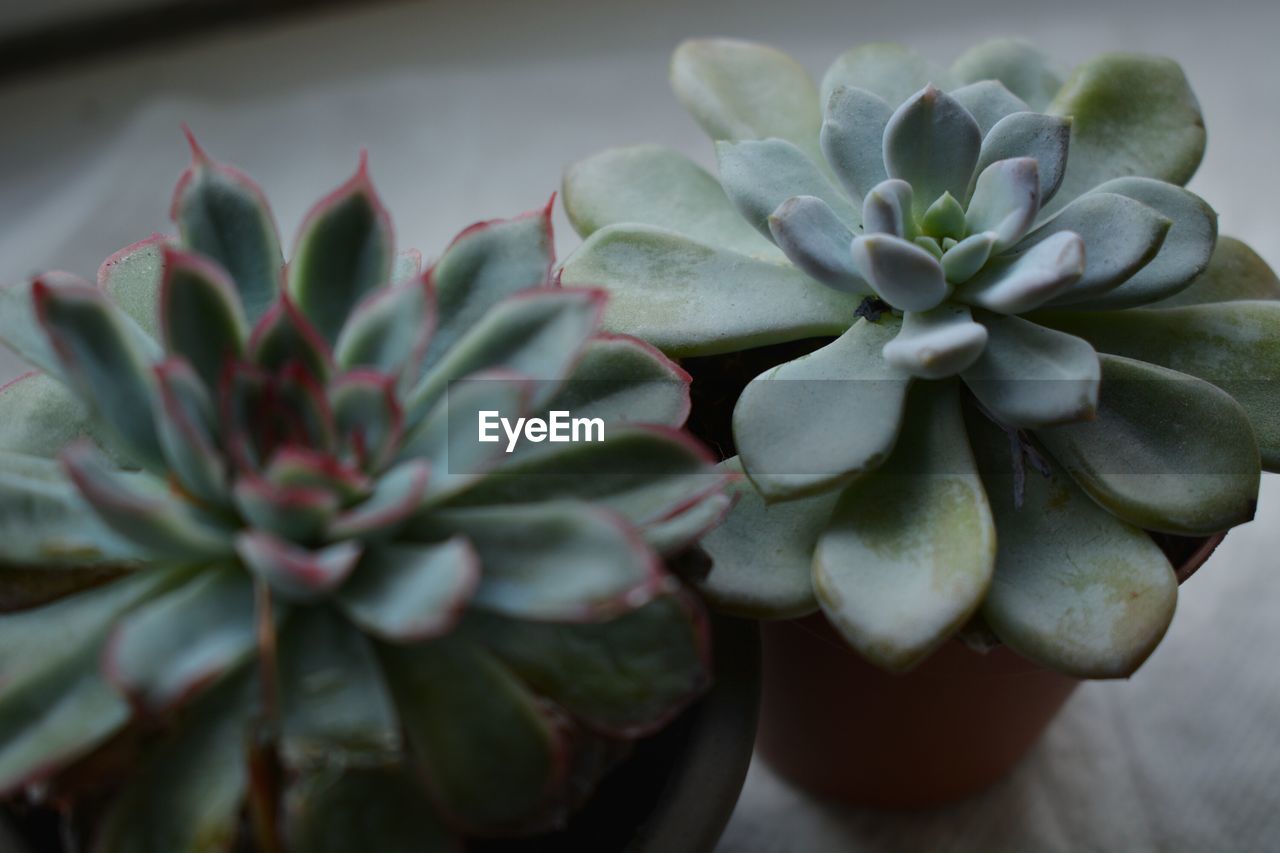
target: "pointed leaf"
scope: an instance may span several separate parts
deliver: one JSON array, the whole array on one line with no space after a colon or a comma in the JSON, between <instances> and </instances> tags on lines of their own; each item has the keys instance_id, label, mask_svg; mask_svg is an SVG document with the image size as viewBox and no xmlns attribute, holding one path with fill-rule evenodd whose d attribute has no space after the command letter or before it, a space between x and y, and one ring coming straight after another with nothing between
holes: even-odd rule
<instances>
[{"instance_id":1,"label":"pointed leaf","mask_svg":"<svg viewBox=\"0 0 1280 853\"><path fill-rule=\"evenodd\" d=\"M1086 338L1104 352L1155 364L1211 382L1231 395L1248 413L1267 470L1280 469L1280 303L1243 301L1147 311L1054 313L1043 322Z\"/></svg>"},{"instance_id":2,"label":"pointed leaf","mask_svg":"<svg viewBox=\"0 0 1280 853\"><path fill-rule=\"evenodd\" d=\"M859 215L843 195L822 173L816 164L795 145L781 138L733 142L721 141L716 144L720 178L724 191L746 221L767 237L771 237L769 218L786 199L801 195L817 197L828 205L840 221L851 229L859 224Z\"/></svg>"},{"instance_id":3,"label":"pointed leaf","mask_svg":"<svg viewBox=\"0 0 1280 853\"><path fill-rule=\"evenodd\" d=\"M1017 242L1032 225L1040 205L1040 185L1037 161L1029 156L996 161L982 171L977 177L966 214L966 221L970 231L989 231L996 235L994 250L999 253Z\"/></svg>"},{"instance_id":4,"label":"pointed leaf","mask_svg":"<svg viewBox=\"0 0 1280 853\"><path fill-rule=\"evenodd\" d=\"M987 347L976 363L962 373L965 383L986 409L1006 425L1019 428L1035 428L1093 419L1097 408L1101 370L1097 353L1086 341L1015 317L983 317L982 322L989 332Z\"/></svg>"},{"instance_id":5,"label":"pointed leaf","mask_svg":"<svg viewBox=\"0 0 1280 853\"><path fill-rule=\"evenodd\" d=\"M1029 157L1036 161L1038 170L1039 202L1041 206L1047 205L1057 192L1063 179L1067 165L1071 123L1070 119L1025 111L1013 113L998 121L984 137L976 170L980 174L992 165L1006 159Z\"/></svg>"},{"instance_id":6,"label":"pointed leaf","mask_svg":"<svg viewBox=\"0 0 1280 853\"><path fill-rule=\"evenodd\" d=\"M642 540L661 556L678 555L690 548L699 540L723 521L733 503L732 498L723 492L717 491L701 497L686 508L664 518L655 520L643 526L639 531Z\"/></svg>"},{"instance_id":7,"label":"pointed leaf","mask_svg":"<svg viewBox=\"0 0 1280 853\"><path fill-rule=\"evenodd\" d=\"M544 208L507 220L493 220L472 225L457 236L429 273L435 289L438 324L429 346L426 364L433 365L492 309L508 297L526 289L546 287L550 282L550 271L555 258L551 224L551 203Z\"/></svg>"},{"instance_id":8,"label":"pointed leaf","mask_svg":"<svg viewBox=\"0 0 1280 853\"><path fill-rule=\"evenodd\" d=\"M922 214L934 200L946 192L957 198L963 198L970 184L983 138L976 121L957 101L929 84L896 110L886 126L884 138L884 159L888 176L908 181L913 189L916 216Z\"/></svg>"},{"instance_id":9,"label":"pointed leaf","mask_svg":"<svg viewBox=\"0 0 1280 853\"><path fill-rule=\"evenodd\" d=\"M960 82L971 83L984 80L997 80L1036 110L1044 109L1062 85L1061 79L1050 66L1050 60L1044 52L1030 43L1020 39L999 38L984 42L969 49L956 60L952 67L952 72Z\"/></svg>"},{"instance_id":10,"label":"pointed leaf","mask_svg":"<svg viewBox=\"0 0 1280 853\"><path fill-rule=\"evenodd\" d=\"M880 234L858 236L851 245L854 266L880 297L894 307L906 311L925 311L939 305L950 291L938 259L922 248L897 237Z\"/></svg>"},{"instance_id":11,"label":"pointed leaf","mask_svg":"<svg viewBox=\"0 0 1280 853\"><path fill-rule=\"evenodd\" d=\"M820 335L838 334L847 327L859 300L818 285L797 270L705 245L663 229L644 226L610 226L594 234L567 260L560 277L564 284L601 286L610 292L604 324L608 329L638 336L674 356L709 355Z\"/></svg>"},{"instance_id":12,"label":"pointed leaf","mask_svg":"<svg viewBox=\"0 0 1280 853\"><path fill-rule=\"evenodd\" d=\"M1011 467L1008 440L980 415L970 413L969 426L978 462L993 508L999 545L994 579L983 604L982 616L1003 642L1022 655L1058 671L1081 678L1113 678L1131 675L1158 644L1174 613L1178 586L1172 569L1160 548L1146 533L1119 520L1093 502L1063 472L1052 468L1049 478L1034 473L1023 480L1021 506L1015 506L1015 477Z\"/></svg>"},{"instance_id":13,"label":"pointed leaf","mask_svg":"<svg viewBox=\"0 0 1280 853\"><path fill-rule=\"evenodd\" d=\"M305 369L318 380L325 380L333 369L333 351L320 332L303 314L286 293L261 316L250 335L247 350L253 363L267 370L279 370L290 365L296 365Z\"/></svg>"},{"instance_id":14,"label":"pointed leaf","mask_svg":"<svg viewBox=\"0 0 1280 853\"><path fill-rule=\"evenodd\" d=\"M234 506L252 528L273 533L294 541L306 542L318 539L332 522L344 501L339 492L320 483L284 484L252 475L238 478L233 490Z\"/></svg>"},{"instance_id":15,"label":"pointed leaf","mask_svg":"<svg viewBox=\"0 0 1280 853\"><path fill-rule=\"evenodd\" d=\"M803 67L788 55L765 45L730 39L696 39L683 42L673 54L670 70L671 84L679 101L713 140L744 140L774 137L791 141L817 160L817 138L821 121L820 106L815 85Z\"/></svg>"},{"instance_id":16,"label":"pointed leaf","mask_svg":"<svg viewBox=\"0 0 1280 853\"><path fill-rule=\"evenodd\" d=\"M379 652L411 747L437 804L454 824L488 832L515 828L543 811L564 770L564 745L556 717L528 691L522 682L485 650L452 639L411 647L380 646Z\"/></svg>"},{"instance_id":17,"label":"pointed leaf","mask_svg":"<svg viewBox=\"0 0 1280 853\"><path fill-rule=\"evenodd\" d=\"M365 369L346 372L328 385L329 402L339 441L362 470L374 472L382 470L394 457L400 446L405 428L405 414L397 397L397 381L395 376Z\"/></svg>"},{"instance_id":18,"label":"pointed leaf","mask_svg":"<svg viewBox=\"0 0 1280 853\"><path fill-rule=\"evenodd\" d=\"M1061 295L1074 292L1088 271L1087 250L1083 239L1073 231L1058 231L1023 252L1008 254L991 263L956 291L956 300L1004 314L1019 314L1033 310Z\"/></svg>"},{"instance_id":19,"label":"pointed leaf","mask_svg":"<svg viewBox=\"0 0 1280 853\"><path fill-rule=\"evenodd\" d=\"M67 382L62 363L45 330L38 319L33 292L38 281L53 286L88 286L80 278L64 273L49 273L34 281L0 286L0 342L25 362L62 383Z\"/></svg>"},{"instance_id":20,"label":"pointed leaf","mask_svg":"<svg viewBox=\"0 0 1280 853\"><path fill-rule=\"evenodd\" d=\"M563 185L563 206L575 230L584 238L609 225L631 223L664 227L710 245L765 258L777 258L777 251L741 218L716 179L688 158L671 149L651 144L606 150L574 164L565 174Z\"/></svg>"},{"instance_id":21,"label":"pointed leaf","mask_svg":"<svg viewBox=\"0 0 1280 853\"><path fill-rule=\"evenodd\" d=\"M766 501L783 500L830 489L880 465L887 458L897 438L910 377L886 364L880 351L897 332L899 324L887 316L874 324L861 319L836 341L808 355L766 371L746 386L736 405L733 417L734 434L743 466Z\"/></svg>"},{"instance_id":22,"label":"pointed leaf","mask_svg":"<svg viewBox=\"0 0 1280 853\"><path fill-rule=\"evenodd\" d=\"M1100 309L1123 308L1150 303L1176 293L1185 287L1209 265L1217 237L1217 215L1201 198L1179 187L1150 178L1117 178L1099 186L1096 191L1115 193L1141 202L1170 220L1172 224L1156 256L1121 285L1084 303L1080 307Z\"/></svg>"},{"instance_id":23,"label":"pointed leaf","mask_svg":"<svg viewBox=\"0 0 1280 853\"><path fill-rule=\"evenodd\" d=\"M294 602L309 602L323 597L341 585L351 574L362 553L362 545L357 542L346 541L315 550L310 550L262 531L248 530L239 534L235 540L236 552L246 567L258 577L266 581L282 600Z\"/></svg>"},{"instance_id":24,"label":"pointed leaf","mask_svg":"<svg viewBox=\"0 0 1280 853\"><path fill-rule=\"evenodd\" d=\"M364 367L401 377L403 382L413 383L418 378L435 323L434 292L429 282L420 277L414 277L371 294L353 312L344 324L334 349L334 359L338 366L345 369Z\"/></svg>"},{"instance_id":25,"label":"pointed leaf","mask_svg":"<svg viewBox=\"0 0 1280 853\"><path fill-rule=\"evenodd\" d=\"M616 515L593 505L572 500L523 505L442 509L431 514L428 528L413 531L417 534L461 533L473 544L482 565L481 583L473 598L474 606L515 617L561 621L595 621L611 618L639 606L666 589L673 581L663 573L654 553L638 539L633 529Z\"/></svg>"},{"instance_id":26,"label":"pointed leaf","mask_svg":"<svg viewBox=\"0 0 1280 853\"><path fill-rule=\"evenodd\" d=\"M347 621L326 607L304 607L293 611L280 633L279 648L282 712L280 749L283 762L289 769L380 765L390 763L399 756L401 744L399 724L371 642Z\"/></svg>"},{"instance_id":27,"label":"pointed leaf","mask_svg":"<svg viewBox=\"0 0 1280 853\"><path fill-rule=\"evenodd\" d=\"M289 794L286 833L291 849L313 853L349 853L370 843L370 827L375 827L379 853L461 853L461 842L436 819L421 781L407 767L390 767L321 772L304 776Z\"/></svg>"},{"instance_id":28,"label":"pointed leaf","mask_svg":"<svg viewBox=\"0 0 1280 853\"><path fill-rule=\"evenodd\" d=\"M430 465L424 460L410 459L395 466L382 475L370 496L363 502L337 516L329 527L328 534L330 540L361 539L391 535L420 508L426 495L430 474Z\"/></svg>"},{"instance_id":29,"label":"pointed leaf","mask_svg":"<svg viewBox=\"0 0 1280 853\"><path fill-rule=\"evenodd\" d=\"M987 342L987 332L984 326L974 321L968 308L947 303L926 312L907 312L899 335L884 345L883 352L887 364L897 369L922 379L944 379L966 369L979 358Z\"/></svg>"},{"instance_id":30,"label":"pointed leaf","mask_svg":"<svg viewBox=\"0 0 1280 853\"><path fill-rule=\"evenodd\" d=\"M1055 208L1109 179L1126 176L1148 176L1180 185L1188 181L1202 160L1205 144L1205 127L1200 107L1181 68L1171 59L1135 54L1114 53L1098 56L1077 67L1047 109L1049 113L1073 118L1069 164L1061 191L1055 201Z\"/></svg>"},{"instance_id":31,"label":"pointed leaf","mask_svg":"<svg viewBox=\"0 0 1280 853\"><path fill-rule=\"evenodd\" d=\"M354 308L366 295L388 283L394 254L394 245L390 219L377 196L368 175L367 161L363 155L355 176L315 205L307 215L300 232L288 269L288 292L303 313L329 342L335 341L343 323Z\"/></svg>"},{"instance_id":32,"label":"pointed leaf","mask_svg":"<svg viewBox=\"0 0 1280 853\"><path fill-rule=\"evenodd\" d=\"M568 410L576 417L603 418L607 425L630 423L650 423L678 427L685 423L690 409L689 374L651 345L637 338L623 335L599 335L588 343L563 388L547 405L548 410Z\"/></svg>"},{"instance_id":33,"label":"pointed leaf","mask_svg":"<svg viewBox=\"0 0 1280 853\"><path fill-rule=\"evenodd\" d=\"M94 420L80 399L62 383L45 373L33 372L24 374L0 387L0 450L54 459L64 447L78 440L90 440L110 455L110 438ZM112 455L113 461L124 461Z\"/></svg>"},{"instance_id":34,"label":"pointed leaf","mask_svg":"<svg viewBox=\"0 0 1280 853\"><path fill-rule=\"evenodd\" d=\"M215 389L226 363L243 355L247 330L243 311L234 284L221 268L201 256L165 247L162 254L164 267L159 309L162 340L167 351L188 361L208 387Z\"/></svg>"},{"instance_id":35,"label":"pointed leaf","mask_svg":"<svg viewBox=\"0 0 1280 853\"><path fill-rule=\"evenodd\" d=\"M854 235L827 203L814 196L796 196L782 203L767 220L774 241L792 263L812 278L838 290L855 294L866 293L869 287L854 268L850 248Z\"/></svg>"},{"instance_id":36,"label":"pointed leaf","mask_svg":"<svg viewBox=\"0 0 1280 853\"><path fill-rule=\"evenodd\" d=\"M1207 268L1184 289L1146 307L1157 308L1174 307L1242 300L1280 300L1280 280L1261 257L1242 241L1228 236L1219 236Z\"/></svg>"},{"instance_id":37,"label":"pointed leaf","mask_svg":"<svg viewBox=\"0 0 1280 853\"><path fill-rule=\"evenodd\" d=\"M1038 436L1063 467L1091 497L1121 519L1145 529L1192 536L1206 535L1246 522L1254 516L1260 475L1258 448L1245 411L1227 393L1206 382L1180 373L1117 356L1104 355L1102 389L1096 420L1036 431Z\"/></svg>"},{"instance_id":38,"label":"pointed leaf","mask_svg":"<svg viewBox=\"0 0 1280 853\"><path fill-rule=\"evenodd\" d=\"M104 665L108 678L137 703L152 712L162 712L182 703L246 659L255 648L254 599L252 584L240 567L230 564L202 569L191 581L142 606L119 622L104 653Z\"/></svg>"},{"instance_id":39,"label":"pointed leaf","mask_svg":"<svg viewBox=\"0 0 1280 853\"><path fill-rule=\"evenodd\" d=\"M396 643L417 643L446 634L453 628L474 592L481 576L479 559L470 544L460 536L441 543L425 545L387 545L373 549L364 558L357 572L337 593L337 602L351 620L368 633L385 642Z\"/></svg>"},{"instance_id":40,"label":"pointed leaf","mask_svg":"<svg viewBox=\"0 0 1280 853\"><path fill-rule=\"evenodd\" d=\"M159 339L159 304L163 267L163 250L174 241L172 237L157 233L145 239L125 247L108 257L99 267L97 274L97 284L100 290L142 329L153 338Z\"/></svg>"},{"instance_id":41,"label":"pointed leaf","mask_svg":"<svg viewBox=\"0 0 1280 853\"><path fill-rule=\"evenodd\" d=\"M858 87L875 94L893 107L903 103L913 94L930 82L942 87L950 86L949 75L945 70L931 64L910 48L890 43L867 43L851 49L840 55L824 74L821 87L824 104L840 86Z\"/></svg>"},{"instance_id":42,"label":"pointed leaf","mask_svg":"<svg viewBox=\"0 0 1280 853\"><path fill-rule=\"evenodd\" d=\"M723 523L703 537L700 545L712 560L711 571L697 583L698 590L717 610L736 616L759 619L794 618L814 613L818 608L810 580L814 549L840 493L834 490L795 500L768 504L747 478L729 486L737 501ZM742 472L741 460L737 456L721 464L731 471Z\"/></svg>"},{"instance_id":43,"label":"pointed leaf","mask_svg":"<svg viewBox=\"0 0 1280 853\"><path fill-rule=\"evenodd\" d=\"M825 117L820 136L821 146L826 160L845 189L857 203L871 188L887 179L883 156L883 133L893 110L882 98L862 88L841 86L828 94L825 105Z\"/></svg>"},{"instance_id":44,"label":"pointed leaf","mask_svg":"<svg viewBox=\"0 0 1280 853\"><path fill-rule=\"evenodd\" d=\"M949 91L950 96L969 112L977 122L986 147L986 138L994 126L1005 117L1018 112L1024 112L1029 109L1028 105L997 79L982 79Z\"/></svg>"},{"instance_id":45,"label":"pointed leaf","mask_svg":"<svg viewBox=\"0 0 1280 853\"><path fill-rule=\"evenodd\" d=\"M926 210L920 222L920 227L924 235L939 241L954 240L963 240L969 231L966 225L965 211L958 201L948 193L944 193Z\"/></svg>"},{"instance_id":46,"label":"pointed leaf","mask_svg":"<svg viewBox=\"0 0 1280 853\"><path fill-rule=\"evenodd\" d=\"M228 496L227 465L216 444L214 433L215 405L207 389L187 361L176 359L163 362L154 368L160 405L156 413L157 429L168 466L177 476L183 487L197 497L214 504L225 503Z\"/></svg>"},{"instance_id":47,"label":"pointed leaf","mask_svg":"<svg viewBox=\"0 0 1280 853\"><path fill-rule=\"evenodd\" d=\"M225 269L236 286L250 323L261 316L274 299L278 291L282 259L277 229L263 193L254 182L238 170L213 161L199 146L188 130L193 157L191 164L178 181L171 208L171 217L178 226L184 246L209 258Z\"/></svg>"},{"instance_id":48,"label":"pointed leaf","mask_svg":"<svg viewBox=\"0 0 1280 853\"><path fill-rule=\"evenodd\" d=\"M539 693L593 727L615 736L634 737L648 735L669 721L708 685L710 652L706 616L698 601L686 592L661 596L644 606L609 622L565 625L527 621L480 613L468 618L462 634L483 645Z\"/></svg>"},{"instance_id":49,"label":"pointed leaf","mask_svg":"<svg viewBox=\"0 0 1280 853\"><path fill-rule=\"evenodd\" d=\"M1021 253L1064 231L1078 234L1084 242L1085 265L1083 274L1072 287L1055 298L1053 304L1069 304L1095 298L1121 285L1156 257L1171 227L1171 221L1147 205L1114 193L1089 193L1067 206L1062 212L1027 236L1014 250Z\"/></svg>"},{"instance_id":50,"label":"pointed leaf","mask_svg":"<svg viewBox=\"0 0 1280 853\"><path fill-rule=\"evenodd\" d=\"M971 617L988 589L996 559L996 537L990 509L964 431L957 386L955 382L918 388L910 401L901 445L886 466L846 488L815 551L814 582L817 597L829 620L861 655L882 668L903 672L919 663L950 637Z\"/></svg>"},{"instance_id":51,"label":"pointed leaf","mask_svg":"<svg viewBox=\"0 0 1280 853\"><path fill-rule=\"evenodd\" d=\"M941 260L946 280L953 284L962 284L973 278L987 263L993 253L997 235L992 232L981 232L965 238L954 245L946 249Z\"/></svg>"},{"instance_id":52,"label":"pointed leaf","mask_svg":"<svg viewBox=\"0 0 1280 853\"><path fill-rule=\"evenodd\" d=\"M38 281L33 285L32 294L39 322L57 353L57 361L70 386L84 399L130 457L152 470L163 470L163 460L152 414L155 403L155 390L149 364L158 353L154 342L108 302L100 292L86 283Z\"/></svg>"},{"instance_id":53,"label":"pointed leaf","mask_svg":"<svg viewBox=\"0 0 1280 853\"><path fill-rule=\"evenodd\" d=\"M182 559L225 556L231 551L227 531L205 514L173 494L163 482L147 474L127 472L112 468L100 454L85 444L76 444L64 450L61 458L64 471L102 522L119 534L155 554Z\"/></svg>"}]
</instances>

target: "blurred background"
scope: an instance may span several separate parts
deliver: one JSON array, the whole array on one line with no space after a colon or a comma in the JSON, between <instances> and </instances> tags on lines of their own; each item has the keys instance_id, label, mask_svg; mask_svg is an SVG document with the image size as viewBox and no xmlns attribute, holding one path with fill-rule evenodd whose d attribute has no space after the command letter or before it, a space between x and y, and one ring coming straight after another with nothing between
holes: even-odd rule
<instances>
[{"instance_id":1,"label":"blurred background","mask_svg":"<svg viewBox=\"0 0 1280 853\"><path fill-rule=\"evenodd\" d=\"M726 35L768 41L792 53L817 75L843 49L863 41L900 40L945 63L976 41L996 35L1025 35L1055 55L1065 68L1099 51L1122 49L1170 55L1183 65L1202 102L1210 136L1207 156L1191 187L1219 210L1221 231L1248 241L1273 267L1280 266L1280 55L1280 2L1247 3L987 0L871 4L846 0L789 0L785 3L430 0L423 2L100 0L3 1L0 17L0 282L59 267L90 278L105 255L168 225L171 186L188 159L178 124L187 121L213 156L241 167L265 186L287 243L307 206L351 174L362 146L369 150L373 178L394 218L400 244L436 254L454 233L475 221L543 206L566 165L603 147L647 141L674 146L710 166L711 147L669 94L666 61L679 39L697 35ZM1233 532L1209 563L1184 586L1169 637L1130 682L1086 684L1029 759L1008 780L973 800L935 812L909 815L851 811L812 802L779 781L758 761L720 848L723 853L824 853L828 851L1274 850L1280 836L1280 476L1265 476L1258 520ZM558 244L563 257L578 241L558 213ZM0 351L0 382L17 374L18 363Z\"/></svg>"}]
</instances>

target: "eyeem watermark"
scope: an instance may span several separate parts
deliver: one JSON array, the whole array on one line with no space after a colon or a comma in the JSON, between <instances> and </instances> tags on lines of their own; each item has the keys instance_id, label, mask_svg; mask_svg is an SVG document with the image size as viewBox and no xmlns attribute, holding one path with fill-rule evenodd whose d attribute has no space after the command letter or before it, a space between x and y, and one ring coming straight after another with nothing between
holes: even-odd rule
<instances>
[{"instance_id":1,"label":"eyeem watermark","mask_svg":"<svg viewBox=\"0 0 1280 853\"><path fill-rule=\"evenodd\" d=\"M555 410L549 412L549 418L518 418L513 422L509 419L501 416L498 410L479 410L478 415L478 441L488 443L500 442L499 428L507 438L506 453L513 452L522 435L525 440L536 443L546 440L554 443L575 442L598 442L604 440L604 422L602 418L574 418L569 411Z\"/></svg>"}]
</instances>

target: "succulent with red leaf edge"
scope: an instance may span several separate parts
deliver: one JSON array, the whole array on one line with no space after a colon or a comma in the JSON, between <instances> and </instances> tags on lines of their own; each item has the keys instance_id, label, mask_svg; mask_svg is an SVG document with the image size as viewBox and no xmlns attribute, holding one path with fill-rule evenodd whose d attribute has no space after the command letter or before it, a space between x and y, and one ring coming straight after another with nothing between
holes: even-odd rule
<instances>
[{"instance_id":1,"label":"succulent with red leaf edge","mask_svg":"<svg viewBox=\"0 0 1280 853\"><path fill-rule=\"evenodd\" d=\"M702 544L714 562L702 589L718 606L741 615L783 619L821 610L864 657L888 669L908 670L957 633L998 638L1027 657L1076 676L1117 677L1132 673L1154 649L1172 618L1177 588L1169 561L1145 531L1201 537L1252 518L1262 466L1280 471L1280 282L1239 240L1217 239L1216 214L1185 188L1204 151L1205 131L1199 106L1179 66L1167 59L1116 53L1084 62L1064 83L1043 54L1023 42L999 40L975 47L945 69L896 44L860 45L837 58L818 87L796 61L767 45L710 38L685 42L673 56L670 76L678 98L716 142L719 180L677 152L651 145L609 150L573 166L564 178L564 208L586 242L565 261L561 281L594 283L611 290L606 326L646 337L673 356L704 356L695 383L739 362L760 365L737 400L731 428L738 455L724 465L747 473L736 508Z\"/></svg>"},{"instance_id":2,"label":"succulent with red leaf edge","mask_svg":"<svg viewBox=\"0 0 1280 853\"><path fill-rule=\"evenodd\" d=\"M178 184L171 212L180 238L152 236L105 261L95 286L58 272L0 292L0 337L37 369L0 392L0 593L7 612L0 620L0 789L59 798L67 780L141 731L142 755L96 825L97 851L226 850L239 838L246 799L259 843L302 849L454 850L460 835L521 833L557 825L591 788L627 739L658 729L705 686L708 649L701 606L666 572L661 556L682 550L727 511L726 476L680 427L688 413L688 376L655 349L633 338L599 333L603 293L554 283L550 209L469 227L425 273L417 252L394 254L392 228L364 166L307 214L290 262L284 265L273 219L255 183L209 157L192 141L194 160ZM562 409L606 422L603 442L506 447L477 441L477 412L490 409L510 418ZM375 836L361 834L368 815L377 815Z\"/></svg>"}]
</instances>

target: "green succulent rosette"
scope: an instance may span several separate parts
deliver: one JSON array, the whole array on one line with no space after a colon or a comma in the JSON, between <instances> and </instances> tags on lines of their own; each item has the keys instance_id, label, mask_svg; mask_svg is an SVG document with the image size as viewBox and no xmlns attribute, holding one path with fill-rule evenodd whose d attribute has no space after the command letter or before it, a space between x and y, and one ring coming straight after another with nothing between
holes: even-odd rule
<instances>
[{"instance_id":1,"label":"green succulent rosette","mask_svg":"<svg viewBox=\"0 0 1280 853\"><path fill-rule=\"evenodd\" d=\"M95 285L58 272L0 291L0 337L36 369L0 392L0 792L48 802L102 805L74 815L98 851L230 850L250 823L263 850L457 850L461 836L520 833L558 826L634 738L659 728L706 686L708 650L704 612L663 565L725 514L727 475L681 427L689 411L687 375L649 344L599 331L603 292L555 283L549 209L467 228L425 272L417 252L395 253L392 227L364 167L309 212L287 265L265 200L252 180L210 158L192 141L194 160L177 187L172 212L180 237L154 236L106 260ZM602 419L603 441L506 446L477 440L479 411L515 418L559 410ZM94 778L119 794L103 800Z\"/></svg>"},{"instance_id":2,"label":"green succulent rosette","mask_svg":"<svg viewBox=\"0 0 1280 853\"><path fill-rule=\"evenodd\" d=\"M1047 666L1082 677L1125 677L1154 650L1173 616L1177 583L1170 561L1148 532L1194 537L1220 532L1252 518L1262 469L1280 470L1280 281L1246 245L1217 235L1216 213L1184 187L1202 158L1206 135L1199 106L1179 66L1166 59L1117 53L1086 61L1063 81L1039 50L1005 39L977 46L945 69L898 45L868 44L842 54L817 86L797 62L773 48L734 40L694 40L675 51L670 74L677 97L716 142L719 179L676 152L650 145L606 151L573 166L564 178L564 208L586 242L563 264L563 283L592 282L612 292L605 325L647 338L671 355L710 365L746 350L767 369L745 384L732 415L733 456L723 466L747 474L730 517L702 543L714 562L702 590L728 612L765 618L795 617L821 610L863 656L887 669L907 670L968 626Z\"/></svg>"}]
</instances>

